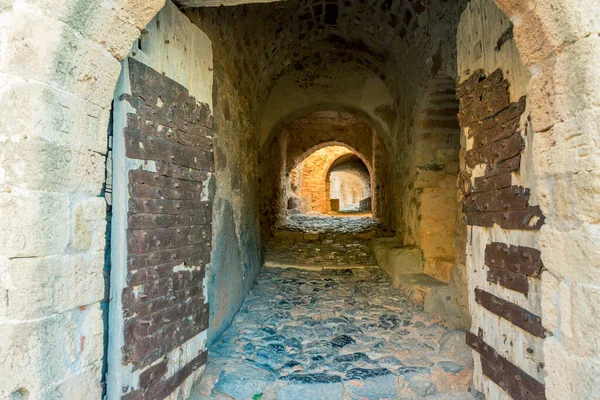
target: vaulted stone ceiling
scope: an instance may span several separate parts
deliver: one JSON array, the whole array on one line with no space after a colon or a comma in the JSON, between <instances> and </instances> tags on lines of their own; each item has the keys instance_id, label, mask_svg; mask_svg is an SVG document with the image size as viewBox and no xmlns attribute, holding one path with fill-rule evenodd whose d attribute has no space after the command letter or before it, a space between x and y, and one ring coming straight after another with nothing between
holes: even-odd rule
<instances>
[{"instance_id":1,"label":"vaulted stone ceiling","mask_svg":"<svg viewBox=\"0 0 600 400\"><path fill-rule=\"evenodd\" d=\"M408 63L415 68L438 49L437 38L439 29L452 29L464 1L432 0L289 0L289 1L265 4L251 4L228 7L190 9L185 12L210 35L216 50L220 47L227 72L244 86L246 90L261 99L268 93L276 78L291 70L310 70L324 63L349 62L367 67L389 85L392 91L397 94L401 92L398 82ZM413 53L424 53L422 59L414 60ZM184 1L180 3L191 5L199 2Z\"/></svg>"}]
</instances>

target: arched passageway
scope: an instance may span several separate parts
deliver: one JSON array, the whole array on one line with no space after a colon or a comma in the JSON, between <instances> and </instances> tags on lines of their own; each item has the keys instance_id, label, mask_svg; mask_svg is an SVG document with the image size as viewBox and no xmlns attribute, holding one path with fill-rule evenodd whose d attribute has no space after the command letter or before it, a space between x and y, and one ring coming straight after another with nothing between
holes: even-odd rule
<instances>
[{"instance_id":1,"label":"arched passageway","mask_svg":"<svg viewBox=\"0 0 600 400\"><path fill-rule=\"evenodd\" d=\"M0 9L2 32L1 93L7 105L0 114L0 279L3 296L0 324L7 337L0 345L0 398L101 398L154 399L205 395L307 397L301 390L319 388L318 396L420 397L466 390L471 371L461 337L442 324L467 328L467 342L474 351L473 386L490 398L595 398L598 382L598 344L594 337L598 294L597 253L597 157L599 6L595 0L546 2L505 0L336 2L317 0L248 4L206 1L25 2L8 0ZM305 123L326 126L325 119L368 129L372 173L373 211L383 225L347 224L347 238L330 231L285 233L287 249L318 248L331 257L313 261L328 268L320 273L266 268L259 276L267 238L283 238L276 228L287 205L288 146L311 135L285 135L286 127L314 113ZM239 386L239 369L232 376L229 364L214 364L229 352L243 356L232 364L245 366L252 385ZM297 326L309 327L316 337L298 344ZM386 271L395 289L380 272L365 267L375 262ZM298 156L319 142L298 146ZM323 141L343 140L339 130ZM259 324L243 321L247 310L252 316Z\"/></svg>"},{"instance_id":2,"label":"arched passageway","mask_svg":"<svg viewBox=\"0 0 600 400\"><path fill-rule=\"evenodd\" d=\"M360 158L353 154L338 157L334 162L329 169L326 180L329 184L329 197L332 211L353 212L362 212L371 213L372 188L371 183L373 179L368 168ZM337 207L333 206L337 203Z\"/></svg>"}]
</instances>

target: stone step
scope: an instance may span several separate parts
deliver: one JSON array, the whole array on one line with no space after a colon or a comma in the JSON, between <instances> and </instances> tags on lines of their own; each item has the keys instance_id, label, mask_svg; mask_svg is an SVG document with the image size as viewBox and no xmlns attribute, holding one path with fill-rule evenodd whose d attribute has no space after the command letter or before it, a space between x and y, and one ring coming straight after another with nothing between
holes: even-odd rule
<instances>
[{"instance_id":1,"label":"stone step","mask_svg":"<svg viewBox=\"0 0 600 400\"><path fill-rule=\"evenodd\" d=\"M343 267L372 266L376 264L370 249L370 241L380 233L375 229L359 232L344 233L326 232L303 232L279 229L275 232L273 237L268 241L264 252L265 266L296 267L300 268L314 266L327 267Z\"/></svg>"},{"instance_id":2,"label":"stone step","mask_svg":"<svg viewBox=\"0 0 600 400\"><path fill-rule=\"evenodd\" d=\"M439 304L445 296L444 293L449 284L438 280L424 272L425 265L422 251L418 247L403 246L398 238L374 238L371 243L371 248L378 266L386 272L393 286L399 288L414 304L423 305L428 309L428 304Z\"/></svg>"}]
</instances>

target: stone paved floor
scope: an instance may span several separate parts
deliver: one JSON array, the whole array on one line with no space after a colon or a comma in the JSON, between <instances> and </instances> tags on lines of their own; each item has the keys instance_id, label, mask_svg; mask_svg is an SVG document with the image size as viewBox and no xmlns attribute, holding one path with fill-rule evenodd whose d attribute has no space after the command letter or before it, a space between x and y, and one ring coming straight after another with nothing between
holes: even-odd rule
<instances>
[{"instance_id":1,"label":"stone paved floor","mask_svg":"<svg viewBox=\"0 0 600 400\"><path fill-rule=\"evenodd\" d=\"M317 233L332 233L341 234L362 232L382 228L377 219L366 216L339 216L298 214L289 216L283 224L277 229L291 231Z\"/></svg>"},{"instance_id":2,"label":"stone paved floor","mask_svg":"<svg viewBox=\"0 0 600 400\"><path fill-rule=\"evenodd\" d=\"M315 272L293 269L267 268L261 272L254 287L231 326L210 350L208 363L203 378L196 384L191 400L208 398L235 399L331 400L340 399L472 399L468 391L472 373L471 351L466 346L463 332L449 330L437 319L411 303L396 289L392 288L383 272L377 268L330 270Z\"/></svg>"}]
</instances>

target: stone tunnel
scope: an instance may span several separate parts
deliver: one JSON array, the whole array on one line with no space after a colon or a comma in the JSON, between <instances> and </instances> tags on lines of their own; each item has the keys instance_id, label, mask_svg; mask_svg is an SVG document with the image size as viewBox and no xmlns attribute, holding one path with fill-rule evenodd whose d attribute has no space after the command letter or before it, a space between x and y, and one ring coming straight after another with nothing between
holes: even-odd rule
<instances>
[{"instance_id":1,"label":"stone tunnel","mask_svg":"<svg viewBox=\"0 0 600 400\"><path fill-rule=\"evenodd\" d=\"M600 399L600 256L599 252L600 154L600 3L596 0L297 0L275 1L215 0L0 0L0 168L0 399L253 399L561 399Z\"/></svg>"}]
</instances>

